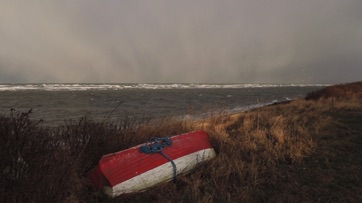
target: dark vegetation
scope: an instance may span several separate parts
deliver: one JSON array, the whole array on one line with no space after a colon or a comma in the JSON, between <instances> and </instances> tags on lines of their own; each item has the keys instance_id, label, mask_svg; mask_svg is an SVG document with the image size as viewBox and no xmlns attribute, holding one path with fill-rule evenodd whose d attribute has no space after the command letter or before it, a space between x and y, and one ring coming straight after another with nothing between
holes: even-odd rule
<instances>
[{"instance_id":1,"label":"dark vegetation","mask_svg":"<svg viewBox=\"0 0 362 203\"><path fill-rule=\"evenodd\" d=\"M308 100L312 99L313 100L317 100L321 98L351 98L355 97L360 98L362 97L362 90L361 92L362 86L362 81L360 82L355 82L353 83L336 85L324 88L318 91L312 92L308 94L307 93L306 99Z\"/></svg>"},{"instance_id":2,"label":"dark vegetation","mask_svg":"<svg viewBox=\"0 0 362 203\"><path fill-rule=\"evenodd\" d=\"M7 115L0 115L0 202L246 202L362 202L362 176L360 172L362 168L362 82L349 84L332 86L310 94L304 99L299 99L287 103L268 106L233 115L217 115L200 122L172 119L153 121L137 120L127 117L122 118L119 122L101 122L86 118L75 121L69 121L55 128L44 127L40 121L31 120L31 112L17 113L13 110ZM218 156L209 162L200 166L192 173L177 178L175 183L165 183L138 194L124 195L111 200L99 192L87 188L87 172L95 166L102 155L128 148L147 141L150 137L180 134L199 129L207 130Z\"/></svg>"}]
</instances>

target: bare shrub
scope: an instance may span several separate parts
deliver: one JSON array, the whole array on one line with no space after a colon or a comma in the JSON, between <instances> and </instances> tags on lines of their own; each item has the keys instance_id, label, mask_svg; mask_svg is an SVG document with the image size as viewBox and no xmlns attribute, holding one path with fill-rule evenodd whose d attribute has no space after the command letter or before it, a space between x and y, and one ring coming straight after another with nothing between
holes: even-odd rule
<instances>
[{"instance_id":1,"label":"bare shrub","mask_svg":"<svg viewBox=\"0 0 362 203\"><path fill-rule=\"evenodd\" d=\"M74 169L72 161L66 152L60 149L57 140L53 139L49 134L49 130L38 126L38 122L34 122L29 118L31 111L20 114L15 114L12 112L10 116L0 115L0 145L1 143L0 155L2 158L2 163L0 166L0 172L1 176L0 181L0 196L2 202L42 202L61 201L71 194L80 190L81 188L77 175L73 173Z\"/></svg>"}]
</instances>

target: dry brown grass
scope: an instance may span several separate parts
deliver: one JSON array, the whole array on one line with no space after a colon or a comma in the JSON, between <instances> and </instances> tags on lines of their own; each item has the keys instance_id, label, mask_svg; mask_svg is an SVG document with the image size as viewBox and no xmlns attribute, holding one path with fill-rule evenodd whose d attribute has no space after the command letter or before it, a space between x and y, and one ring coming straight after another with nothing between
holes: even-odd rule
<instances>
[{"instance_id":1,"label":"dry brown grass","mask_svg":"<svg viewBox=\"0 0 362 203\"><path fill-rule=\"evenodd\" d=\"M215 115L202 121L168 119L155 121L137 121L126 117L118 123L97 122L87 119L69 123L52 130L39 126L28 118L28 114L13 116L0 116L1 147L0 156L4 159L0 169L0 202L21 202L25 201L46 202L216 202L301 202L330 201L357 202L362 200L361 170L362 166L362 156L360 148L362 147L362 99L349 93L350 97L321 97L317 100L298 99L287 103L271 105L232 115L223 114ZM147 141L150 137L173 135L201 129L206 130L217 153L216 158L200 166L192 173L177 178L176 183L165 183L141 193L124 195L114 199L110 199L99 193L87 189L87 173L97 162L102 155L127 148Z\"/></svg>"},{"instance_id":2,"label":"dry brown grass","mask_svg":"<svg viewBox=\"0 0 362 203\"><path fill-rule=\"evenodd\" d=\"M356 82L347 84L343 84L335 85L325 88L321 89L321 90L309 93L306 97L307 100L317 100L321 98L351 98L355 97L360 98L362 97L362 90L361 92L362 86L362 81L358 81L360 82Z\"/></svg>"},{"instance_id":3,"label":"dry brown grass","mask_svg":"<svg viewBox=\"0 0 362 203\"><path fill-rule=\"evenodd\" d=\"M237 114L215 116L191 126L196 130L201 129L208 131L211 137L213 145L218 153L216 158L210 162L200 167L192 174L179 178L177 183L168 183L140 194L122 197L118 200L124 200L137 202L149 198L154 201L165 202L171 198L173 202L243 202L275 201L279 202L292 201L339 201L343 200L354 201L362 198L358 195L361 190L360 184L351 186L348 182L339 187L350 187L354 189L348 192L332 189L328 190L324 188L333 186L332 178L349 179L356 178L361 180L357 170L347 175L345 171L326 173L319 169L321 164L326 164L319 159L328 160L327 156L336 156L339 152L327 147L331 143L322 141L329 138L336 139L330 133L331 127L340 125L339 116L349 112L362 113L361 100L356 96L340 98L324 98L317 100L310 100L300 99L283 104L272 105ZM349 159L355 158L359 154L351 154ZM360 166L358 161L351 168ZM340 139L334 143L343 143ZM319 173L311 173L316 170ZM349 145L348 141L343 144ZM344 164L343 162L335 165ZM356 136L361 138L360 134Z\"/></svg>"}]
</instances>

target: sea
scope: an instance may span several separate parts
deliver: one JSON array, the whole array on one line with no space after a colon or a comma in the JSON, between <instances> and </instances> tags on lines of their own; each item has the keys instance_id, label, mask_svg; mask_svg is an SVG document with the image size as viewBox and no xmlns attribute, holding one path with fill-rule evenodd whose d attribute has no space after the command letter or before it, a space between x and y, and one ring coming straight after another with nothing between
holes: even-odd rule
<instances>
[{"instance_id":1,"label":"sea","mask_svg":"<svg viewBox=\"0 0 362 203\"><path fill-rule=\"evenodd\" d=\"M180 118L201 119L213 115L221 113L231 114L248 110L261 106L295 99L304 97L307 93L321 89L330 84L180 84L159 84L155 83L149 84L140 83L126 84L88 84L0 84L0 113L4 115L10 115L11 111L18 113L27 112L31 110L31 118L35 120L43 120L42 125L54 126L71 121L76 121L84 117L101 121L109 120L116 121L126 117L131 117L137 119L157 119Z\"/></svg>"}]
</instances>

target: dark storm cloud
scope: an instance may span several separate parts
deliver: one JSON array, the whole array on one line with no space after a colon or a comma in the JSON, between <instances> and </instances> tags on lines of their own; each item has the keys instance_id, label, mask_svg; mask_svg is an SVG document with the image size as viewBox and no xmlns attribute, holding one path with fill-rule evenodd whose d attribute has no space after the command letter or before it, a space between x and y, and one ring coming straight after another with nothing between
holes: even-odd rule
<instances>
[{"instance_id":1,"label":"dark storm cloud","mask_svg":"<svg viewBox=\"0 0 362 203\"><path fill-rule=\"evenodd\" d=\"M242 82L266 82L287 83L294 82L335 83L362 80L362 2L358 0L313 0L297 1L275 0L271 1L259 0L185 0L181 1L171 0L143 0L125 1L69 0L59 1L43 0L25 1L1 0L0 5L0 82Z\"/></svg>"}]
</instances>

